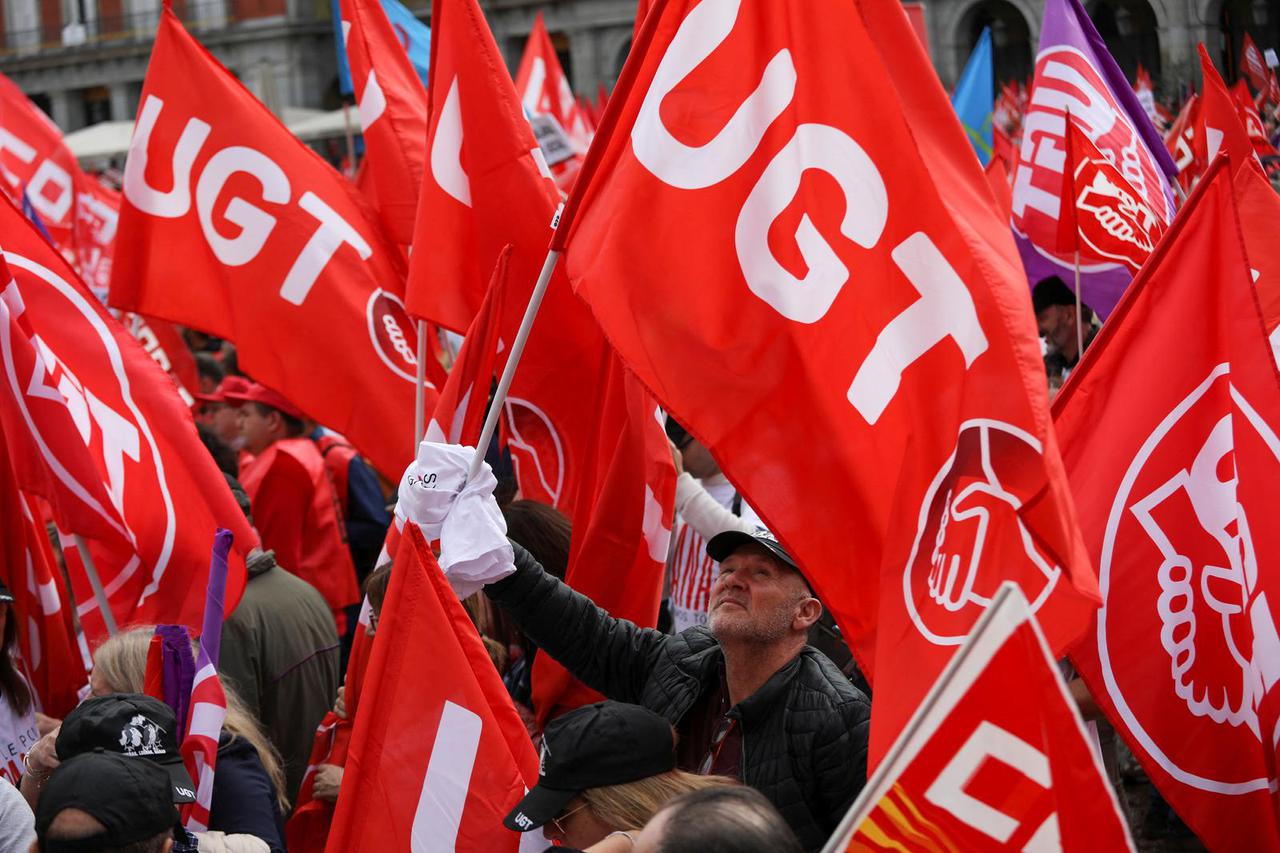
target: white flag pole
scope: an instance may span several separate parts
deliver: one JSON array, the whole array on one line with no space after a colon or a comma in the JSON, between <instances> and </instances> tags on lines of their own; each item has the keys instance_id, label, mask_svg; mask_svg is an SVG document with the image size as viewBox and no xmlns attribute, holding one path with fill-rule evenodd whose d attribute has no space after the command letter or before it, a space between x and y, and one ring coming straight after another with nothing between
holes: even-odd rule
<instances>
[{"instance_id":1,"label":"white flag pole","mask_svg":"<svg viewBox=\"0 0 1280 853\"><path fill-rule=\"evenodd\" d=\"M1077 364L1083 355L1083 325L1082 315L1080 262L1078 245L1079 237L1077 230L1077 246L1074 253L1074 281L1076 316L1077 348Z\"/></svg>"},{"instance_id":2,"label":"white flag pole","mask_svg":"<svg viewBox=\"0 0 1280 853\"><path fill-rule=\"evenodd\" d=\"M426 337L427 333L426 322L420 318L417 322L417 362L416 366L414 440L411 458L416 458L418 447L422 440L425 429L425 390L426 378L425 361L427 357Z\"/></svg>"},{"instance_id":3,"label":"white flag pole","mask_svg":"<svg viewBox=\"0 0 1280 853\"><path fill-rule=\"evenodd\" d=\"M92 589L100 609L109 636L114 636L118 630L109 602L98 573L86 543L82 536L78 534L73 534L73 541L83 564Z\"/></svg>"},{"instance_id":4,"label":"white flag pole","mask_svg":"<svg viewBox=\"0 0 1280 853\"><path fill-rule=\"evenodd\" d=\"M472 461L468 475L469 480L478 473L495 430L518 364L560 254L557 250L549 250L537 282L531 296L492 401L477 444L477 451Z\"/></svg>"}]
</instances>

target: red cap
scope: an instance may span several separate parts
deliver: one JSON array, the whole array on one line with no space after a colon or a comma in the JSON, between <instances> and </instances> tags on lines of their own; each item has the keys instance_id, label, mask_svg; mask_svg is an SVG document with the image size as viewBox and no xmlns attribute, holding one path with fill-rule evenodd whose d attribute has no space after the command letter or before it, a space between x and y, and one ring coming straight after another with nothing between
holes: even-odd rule
<instances>
[{"instance_id":1,"label":"red cap","mask_svg":"<svg viewBox=\"0 0 1280 853\"><path fill-rule=\"evenodd\" d=\"M228 395L232 393L244 393L252 384L249 380L239 376L226 376L211 394L204 394L198 393L193 396L198 401L206 403L225 403L232 402Z\"/></svg>"},{"instance_id":2,"label":"red cap","mask_svg":"<svg viewBox=\"0 0 1280 853\"><path fill-rule=\"evenodd\" d=\"M225 395L228 403L239 404L251 402L265 405L275 409L284 414L300 420L304 419L304 415L285 398L276 392L258 383L250 383L243 390L229 391Z\"/></svg>"}]
</instances>

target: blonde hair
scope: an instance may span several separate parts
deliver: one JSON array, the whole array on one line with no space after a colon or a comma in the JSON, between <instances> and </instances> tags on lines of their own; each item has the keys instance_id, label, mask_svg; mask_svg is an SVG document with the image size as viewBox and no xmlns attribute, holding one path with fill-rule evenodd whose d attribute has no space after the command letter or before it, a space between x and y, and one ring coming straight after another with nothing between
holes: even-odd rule
<instances>
[{"instance_id":1,"label":"blonde hair","mask_svg":"<svg viewBox=\"0 0 1280 853\"><path fill-rule=\"evenodd\" d=\"M583 790L578 795L596 819L615 830L638 830L643 828L657 811L673 798L692 791L727 785L738 785L737 780L724 776L703 776L677 769L626 783Z\"/></svg>"},{"instance_id":2,"label":"blonde hair","mask_svg":"<svg viewBox=\"0 0 1280 853\"><path fill-rule=\"evenodd\" d=\"M103 642L94 652L94 671L109 690L119 693L144 693L148 652L155 626L137 626L121 632ZM285 794L286 781L280 756L255 719L227 682L223 680L222 685L226 699L227 709L223 728L233 739L243 738L254 748L275 790L277 803L282 813L287 812L289 804Z\"/></svg>"}]
</instances>

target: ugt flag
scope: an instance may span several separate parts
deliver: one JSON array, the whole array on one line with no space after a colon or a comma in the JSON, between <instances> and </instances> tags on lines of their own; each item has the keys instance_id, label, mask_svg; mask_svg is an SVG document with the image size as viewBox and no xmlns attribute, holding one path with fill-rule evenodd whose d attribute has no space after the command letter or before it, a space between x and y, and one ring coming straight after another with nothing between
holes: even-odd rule
<instances>
[{"instance_id":1,"label":"ugt flag","mask_svg":"<svg viewBox=\"0 0 1280 853\"><path fill-rule=\"evenodd\" d=\"M1023 126L1022 141L1014 177L1012 222L1027 275L1032 283L1054 274L1069 282L1074 278L1074 256L1056 248L1061 210L1067 113L1079 124L1100 151L1118 167L1146 205L1167 225L1175 211L1170 180L1178 170L1129 84L1078 0L1046 0L1035 74ZM1123 264L1101 262L1081 265L1082 300L1106 318L1133 275Z\"/></svg>"},{"instance_id":2,"label":"ugt flag","mask_svg":"<svg viewBox=\"0 0 1280 853\"><path fill-rule=\"evenodd\" d=\"M1277 719L1280 672L1280 531L1270 518L1280 501L1280 392L1241 238L1229 171L1221 158L1211 168L1055 401L1055 421L1087 546L1097 565L1103 603L1089 637L1071 655L1095 700L1131 748L1162 795L1211 850L1280 850L1275 800Z\"/></svg>"},{"instance_id":3,"label":"ugt flag","mask_svg":"<svg viewBox=\"0 0 1280 853\"><path fill-rule=\"evenodd\" d=\"M994 100L993 53L990 28L984 27L955 88L952 98L952 103L968 138L981 163L985 166L991 159L993 147L993 122Z\"/></svg>"}]
</instances>

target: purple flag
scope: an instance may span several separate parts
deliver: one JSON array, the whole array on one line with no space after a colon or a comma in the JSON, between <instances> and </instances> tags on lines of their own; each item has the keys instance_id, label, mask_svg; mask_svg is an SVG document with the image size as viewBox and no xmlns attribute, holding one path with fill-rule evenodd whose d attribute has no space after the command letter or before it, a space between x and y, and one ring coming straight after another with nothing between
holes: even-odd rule
<instances>
[{"instance_id":1,"label":"purple flag","mask_svg":"<svg viewBox=\"0 0 1280 853\"><path fill-rule=\"evenodd\" d=\"M191 690L195 673L195 661L192 653L190 633L185 625L156 625L154 637L160 641L160 655L161 687L164 701L174 711L178 724L177 738L180 744L184 737Z\"/></svg>"},{"instance_id":2,"label":"purple flag","mask_svg":"<svg viewBox=\"0 0 1280 853\"><path fill-rule=\"evenodd\" d=\"M1078 0L1046 0L1040 43L1014 179L1012 224L1029 280L1033 283L1053 274L1072 286L1074 278L1073 255L1056 251L1065 157L1065 120L1067 113L1126 177L1148 205L1167 224L1175 213L1170 179L1178 170L1129 84ZM1133 275L1120 264L1088 264L1081 267L1081 299L1104 318L1111 312Z\"/></svg>"},{"instance_id":3,"label":"purple flag","mask_svg":"<svg viewBox=\"0 0 1280 853\"><path fill-rule=\"evenodd\" d=\"M230 530L219 527L215 534L212 552L200 641L200 645L207 653L209 662L217 669L220 655L220 638L224 618L225 594L228 567L227 558L233 543L234 535Z\"/></svg>"}]
</instances>

